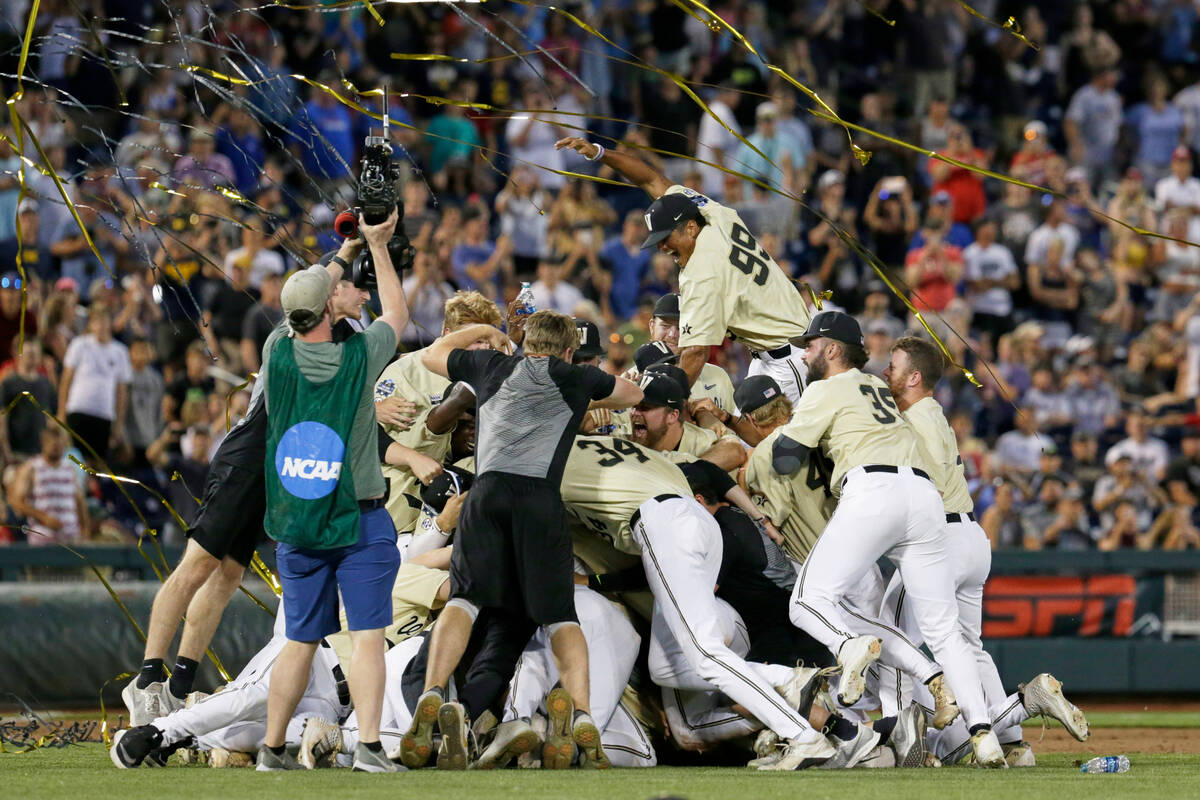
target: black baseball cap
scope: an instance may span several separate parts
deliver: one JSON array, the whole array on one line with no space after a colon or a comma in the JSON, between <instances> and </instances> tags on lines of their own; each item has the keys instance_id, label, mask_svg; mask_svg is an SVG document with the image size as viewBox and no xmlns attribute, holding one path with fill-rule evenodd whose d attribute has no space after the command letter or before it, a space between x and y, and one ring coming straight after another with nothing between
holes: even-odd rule
<instances>
[{"instance_id":1,"label":"black baseball cap","mask_svg":"<svg viewBox=\"0 0 1200 800\"><path fill-rule=\"evenodd\" d=\"M641 345L634 354L634 362L639 372L645 372L650 366L661 363L672 364L678 362L678 356L664 342L656 341Z\"/></svg>"},{"instance_id":2,"label":"black baseball cap","mask_svg":"<svg viewBox=\"0 0 1200 800\"><path fill-rule=\"evenodd\" d=\"M657 372L653 372L645 374L639 382L644 394L643 399L639 405L670 408L678 410L683 410L687 396L684 390L674 378Z\"/></svg>"},{"instance_id":3,"label":"black baseball cap","mask_svg":"<svg viewBox=\"0 0 1200 800\"><path fill-rule=\"evenodd\" d=\"M664 319L678 319L680 316L679 293L669 293L660 297L655 303L653 311L653 317Z\"/></svg>"},{"instance_id":4,"label":"black baseball cap","mask_svg":"<svg viewBox=\"0 0 1200 800\"><path fill-rule=\"evenodd\" d=\"M650 233L642 244L642 250L654 247L667 237L676 227L690 219L697 219L701 217L698 207L689 197L681 193L669 193L655 200L644 215Z\"/></svg>"},{"instance_id":5,"label":"black baseball cap","mask_svg":"<svg viewBox=\"0 0 1200 800\"><path fill-rule=\"evenodd\" d=\"M790 342L795 346L803 348L807 346L811 340L818 338L825 338L844 343L865 347L865 343L860 326L855 318L843 312L833 310L820 312L812 318L808 327L803 335L790 338Z\"/></svg>"},{"instance_id":6,"label":"black baseball cap","mask_svg":"<svg viewBox=\"0 0 1200 800\"><path fill-rule=\"evenodd\" d=\"M574 359L587 359L604 355L605 351L601 343L598 326L589 320L576 319L575 323L579 335L580 343L574 354Z\"/></svg>"},{"instance_id":7,"label":"black baseball cap","mask_svg":"<svg viewBox=\"0 0 1200 800\"><path fill-rule=\"evenodd\" d=\"M680 386L686 398L691 393L691 384L685 371L681 368L669 363L661 362L659 363L650 365L645 372L649 374L664 375L676 381Z\"/></svg>"},{"instance_id":8,"label":"black baseball cap","mask_svg":"<svg viewBox=\"0 0 1200 800\"><path fill-rule=\"evenodd\" d=\"M755 375L747 378L737 388L734 393L734 402L744 415L750 413L783 394L777 382L768 375Z\"/></svg>"},{"instance_id":9,"label":"black baseball cap","mask_svg":"<svg viewBox=\"0 0 1200 800\"><path fill-rule=\"evenodd\" d=\"M422 488L420 493L422 501L437 512L441 513L450 497L468 491L473 481L475 475L471 471L452 465L446 465L443 472L432 480L429 485Z\"/></svg>"}]
</instances>

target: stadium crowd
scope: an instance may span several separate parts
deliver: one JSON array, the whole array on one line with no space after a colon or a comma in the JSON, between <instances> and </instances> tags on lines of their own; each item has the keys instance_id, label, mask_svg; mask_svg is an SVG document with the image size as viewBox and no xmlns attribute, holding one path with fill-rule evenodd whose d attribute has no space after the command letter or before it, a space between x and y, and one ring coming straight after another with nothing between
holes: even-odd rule
<instances>
[{"instance_id":1,"label":"stadium crowd","mask_svg":"<svg viewBox=\"0 0 1200 800\"><path fill-rule=\"evenodd\" d=\"M977 11L996 20L1014 15L1035 49L949 0L719 4L715 8L770 61L811 88L845 119L876 132L853 137L874 155L865 166L853 157L843 128L806 113L809 101L734 42L666 0L573 3L567 7L613 40L613 47L541 7L514 5L499 11L416 5L382 6L388 26L378 29L359 6L323 14L241 2L83 3L110 20L98 31L65 0L42 3L24 97L15 104L72 196L102 264L51 180L15 154L13 128L0 124L0 348L0 391L4 505L0 542L135 541L149 527L183 538L157 494L190 519L213 451L245 409L262 345L280 319L283 277L337 246L332 217L352 200L352 177L369 119L292 74L304 75L371 109L383 77L408 97L389 111L407 174L404 228L419 252L403 286L412 308L401 351L424 347L441 333L446 300L473 290L504 308L529 281L536 305L595 322L602 334L605 370L624 374L650 336L656 300L679 285L671 256L641 248L646 200L638 189L564 176L595 173L594 165L553 144L585 128L595 141L624 141L674 180L732 206L806 293L859 317L871 357L866 370L881 374L895 339L919 327L907 299L983 387L951 369L936 393L953 423L983 526L996 548L1200 548L1200 249L1181 240L1200 242L1200 74L1198 13L1192 2L974 2ZM32 509L28 495L37 470L78 489L58 498L54 514ZM13 74L25 12L18 1L0 23L5 74ZM708 105L707 114L662 73L618 62L619 48L690 81ZM711 358L738 382L750 357L729 340ZM1055 192L1049 194L926 157L930 151ZM64 460L64 452L103 471L133 477L149 489L90 475ZM235 91L201 72L231 73L231 62L254 82ZM445 53L455 60L393 59L392 53ZM70 441L42 410L63 420L79 438ZM534 41L541 54L504 58Z\"/></svg>"}]
</instances>

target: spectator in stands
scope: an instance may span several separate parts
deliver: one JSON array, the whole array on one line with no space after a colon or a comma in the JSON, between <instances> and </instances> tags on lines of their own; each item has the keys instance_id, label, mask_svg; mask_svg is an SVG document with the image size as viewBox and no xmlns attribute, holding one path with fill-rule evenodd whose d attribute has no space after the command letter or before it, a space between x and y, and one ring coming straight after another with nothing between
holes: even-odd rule
<instances>
[{"instance_id":1,"label":"spectator in stands","mask_svg":"<svg viewBox=\"0 0 1200 800\"><path fill-rule=\"evenodd\" d=\"M1013 548L1023 546L1024 537L1021 516L1018 512L1015 502L1016 490L1011 482L997 479L992 504L982 515L980 524L989 538L992 549Z\"/></svg>"},{"instance_id":2,"label":"spectator in stands","mask_svg":"<svg viewBox=\"0 0 1200 800\"><path fill-rule=\"evenodd\" d=\"M1044 332L1043 344L1053 348L1063 347L1073 332L1073 318L1080 301L1080 278L1065 255L1067 246L1063 239L1055 238L1050 240L1041 259L1027 261L1028 287L1030 296L1035 302L1034 313Z\"/></svg>"},{"instance_id":3,"label":"spectator in stands","mask_svg":"<svg viewBox=\"0 0 1200 800\"><path fill-rule=\"evenodd\" d=\"M1135 130L1137 146L1133 160L1142 173L1147 186L1151 187L1168 174L1174 150L1183 140L1184 118L1179 108L1169 103L1169 84L1163 76L1155 74L1146 80L1146 101L1135 106L1129 112L1126 123Z\"/></svg>"},{"instance_id":4,"label":"spectator in stands","mask_svg":"<svg viewBox=\"0 0 1200 800\"><path fill-rule=\"evenodd\" d=\"M265 232L264 223L261 217L252 214L245 217L241 223L241 246L228 252L224 259L224 275L231 276L235 267L249 267L249 284L256 290L260 288L265 275L269 273L282 276L286 270L283 258L276 250L271 249L269 239Z\"/></svg>"},{"instance_id":5,"label":"spectator in stands","mask_svg":"<svg viewBox=\"0 0 1200 800\"><path fill-rule=\"evenodd\" d=\"M875 253L886 266L898 271L902 266L907 255L908 243L918 228L919 218L910 183L902 176L892 176L879 180L868 199L863 218L871 234Z\"/></svg>"},{"instance_id":6,"label":"spectator in stands","mask_svg":"<svg viewBox=\"0 0 1200 800\"><path fill-rule=\"evenodd\" d=\"M208 369L211 364L211 360L203 341L196 340L189 345L186 352L184 372L173 380L167 388L163 398L163 417L166 422L170 423L179 421L179 413L185 403L190 400L198 400L205 401L215 388L215 380L208 375Z\"/></svg>"},{"instance_id":7,"label":"spectator in stands","mask_svg":"<svg viewBox=\"0 0 1200 800\"><path fill-rule=\"evenodd\" d=\"M551 112L555 104L540 83L531 81L525 85L521 108L525 112L510 118L505 130L510 156L515 161L559 171L563 169L563 153L555 148L555 142L564 137L574 135L572 131L559 124L562 120ZM563 176L554 172L543 172L541 176L542 185L551 190L561 190L567 183ZM578 125L578 118L572 118L569 124Z\"/></svg>"},{"instance_id":8,"label":"spectator in stands","mask_svg":"<svg viewBox=\"0 0 1200 800\"><path fill-rule=\"evenodd\" d=\"M63 372L59 387L59 409L67 424L84 445L85 458L95 467L100 467L107 458L110 446L122 444L125 439L125 423L131 377L131 366L127 347L112 338L112 323L109 309L101 305L94 305L89 310L87 332L71 341L63 361Z\"/></svg>"},{"instance_id":9,"label":"spectator in stands","mask_svg":"<svg viewBox=\"0 0 1200 800\"><path fill-rule=\"evenodd\" d=\"M549 217L546 211L551 207L554 197L540 186L540 171L525 165L518 165L513 169L509 182L496 198L495 207L500 223L499 234L510 237L512 244L514 274L520 280L530 280L536 272L538 261L546 255Z\"/></svg>"},{"instance_id":10,"label":"spectator in stands","mask_svg":"<svg viewBox=\"0 0 1200 800\"><path fill-rule=\"evenodd\" d=\"M928 163L928 169L933 181L932 192L946 191L952 199L952 221L960 223L969 224L984 214L987 204L982 178L974 171L931 157ZM963 125L955 123L949 128L947 148L939 154L972 167L986 168L987 160L983 152L974 146L969 130Z\"/></svg>"},{"instance_id":11,"label":"spectator in stands","mask_svg":"<svg viewBox=\"0 0 1200 800\"><path fill-rule=\"evenodd\" d=\"M1048 129L1045 123L1038 120L1032 120L1024 128L1019 150L1014 155L1010 163L1010 171L1013 177L1037 185L1045 185L1047 174L1047 161L1057 157L1048 140Z\"/></svg>"},{"instance_id":12,"label":"spectator in stands","mask_svg":"<svg viewBox=\"0 0 1200 800\"><path fill-rule=\"evenodd\" d=\"M133 339L129 346L131 366L130 397L126 421L129 443L133 449L135 464L141 464L146 450L163 429L163 410L164 380L152 364L154 353L152 344L147 338Z\"/></svg>"},{"instance_id":13,"label":"spectator in stands","mask_svg":"<svg viewBox=\"0 0 1200 800\"><path fill-rule=\"evenodd\" d=\"M418 249L414 259L413 271L404 278L402 285L409 309L409 321L400 338L404 350L415 350L428 345L437 338L443 327L445 303L456 291L444 278L434 249Z\"/></svg>"},{"instance_id":14,"label":"spectator in stands","mask_svg":"<svg viewBox=\"0 0 1200 800\"><path fill-rule=\"evenodd\" d=\"M283 281L281 275L266 273L262 282L260 300L250 310L243 321L241 336L241 355L242 369L247 372L257 371L260 365L262 348L271 332L283 319L283 312L280 300L280 295Z\"/></svg>"},{"instance_id":15,"label":"spectator in stands","mask_svg":"<svg viewBox=\"0 0 1200 800\"><path fill-rule=\"evenodd\" d=\"M611 288L609 292L609 302L612 313L616 318L627 319L633 315L641 295L641 287L647 276L655 250L640 248L647 232L641 210L634 210L626 215L619 236L610 238L604 245L599 254L602 263L611 276Z\"/></svg>"},{"instance_id":16,"label":"spectator in stands","mask_svg":"<svg viewBox=\"0 0 1200 800\"><path fill-rule=\"evenodd\" d=\"M1118 77L1116 70L1107 65L1096 69L1090 82L1075 92L1068 105L1064 122L1064 133L1068 143L1068 154L1071 162L1088 167L1094 178L1113 174L1115 168L1114 157L1122 120L1122 99L1115 89Z\"/></svg>"},{"instance_id":17,"label":"spectator in stands","mask_svg":"<svg viewBox=\"0 0 1200 800\"><path fill-rule=\"evenodd\" d=\"M1119 398L1103 367L1090 357L1085 357L1075 366L1069 384L1068 396L1072 403L1072 413L1077 430L1099 436L1118 425L1120 408Z\"/></svg>"},{"instance_id":18,"label":"spectator in stands","mask_svg":"<svg viewBox=\"0 0 1200 800\"><path fill-rule=\"evenodd\" d=\"M778 127L779 108L774 102L766 101L758 105L755 110L756 129L747 139L748 143L740 143L731 167L747 175L757 176L770 186L792 193L796 188L796 172L806 162L796 163L793 154L803 158L807 155L802 152L800 143L794 141Z\"/></svg>"},{"instance_id":19,"label":"spectator in stands","mask_svg":"<svg viewBox=\"0 0 1200 800\"><path fill-rule=\"evenodd\" d=\"M575 309L584 298L580 290L565 280L566 266L564 261L545 259L538 265L538 280L531 285L535 304L538 310L553 310L572 317Z\"/></svg>"},{"instance_id":20,"label":"spectator in stands","mask_svg":"<svg viewBox=\"0 0 1200 800\"><path fill-rule=\"evenodd\" d=\"M474 205L467 208L463 215L462 241L454 247L452 254L453 279L459 289L466 291L475 290L494 300L501 296L502 282L500 273L511 246L511 240L503 236L494 242L488 238L488 222L487 213L483 208Z\"/></svg>"},{"instance_id":21,"label":"spectator in stands","mask_svg":"<svg viewBox=\"0 0 1200 800\"><path fill-rule=\"evenodd\" d=\"M299 139L289 145L300 152L295 153L301 159L306 173L317 181L338 179L346 174L348 166L355 162L356 143L353 137L353 121L348 109L328 92L313 88L311 92L312 97L304 106L301 114L293 119L292 126ZM334 86L337 82L336 75L326 73L317 78L324 86Z\"/></svg>"},{"instance_id":22,"label":"spectator in stands","mask_svg":"<svg viewBox=\"0 0 1200 800\"><path fill-rule=\"evenodd\" d=\"M82 488L76 477L78 468L65 458L68 442L67 434L56 425L47 425L40 434L40 452L22 465L13 480L13 488L10 499L14 511L26 518L29 530L27 540L31 546L46 546L58 543L71 544L91 537L91 523Z\"/></svg>"},{"instance_id":23,"label":"spectator in stands","mask_svg":"<svg viewBox=\"0 0 1200 800\"><path fill-rule=\"evenodd\" d=\"M725 173L710 164L732 168L733 160L741 144L738 136L742 133L734 114L742 96L732 85L724 85L718 91L715 98L708 103L710 113L701 117L694 156L705 163L698 166L703 182L703 193L718 199L722 198Z\"/></svg>"},{"instance_id":24,"label":"spectator in stands","mask_svg":"<svg viewBox=\"0 0 1200 800\"><path fill-rule=\"evenodd\" d=\"M1147 479L1156 483L1161 482L1165 476L1169 458L1169 452L1166 444L1162 440L1149 435L1146 416L1139 408L1129 411L1125 424L1127 437L1110 448L1105 457L1106 464L1110 465L1123 456L1129 457L1135 470Z\"/></svg>"},{"instance_id":25,"label":"spectator in stands","mask_svg":"<svg viewBox=\"0 0 1200 800\"><path fill-rule=\"evenodd\" d=\"M1131 456L1122 452L1114 459L1106 459L1109 472L1097 481L1092 496L1092 507L1099 516L1102 527L1106 529L1112 526L1117 504L1122 501L1130 503L1136 515L1139 528L1143 533L1149 529L1157 510L1165 504L1167 498L1156 479L1137 468Z\"/></svg>"},{"instance_id":26,"label":"spectator in stands","mask_svg":"<svg viewBox=\"0 0 1200 800\"><path fill-rule=\"evenodd\" d=\"M217 287L204 312L204 324L201 329L209 350L222 359L229 370L236 373L242 370L241 344L244 321L255 305L258 294L250 285L250 270L246 265L235 261L227 271L229 281L222 281Z\"/></svg>"},{"instance_id":27,"label":"spectator in stands","mask_svg":"<svg viewBox=\"0 0 1200 800\"><path fill-rule=\"evenodd\" d=\"M1010 476L1027 482L1038 469L1041 451L1049 439L1038 433L1037 409L1031 406L1021 406L1015 418L1016 428L998 437L992 460L993 470L999 475Z\"/></svg>"},{"instance_id":28,"label":"spectator in stands","mask_svg":"<svg viewBox=\"0 0 1200 800\"><path fill-rule=\"evenodd\" d=\"M1109 523L1101 527L1101 533L1096 545L1098 550L1107 551L1123 548L1149 549L1152 540L1146 536L1147 528L1141 525L1138 513L1132 500L1122 498L1117 502Z\"/></svg>"},{"instance_id":29,"label":"spectator in stands","mask_svg":"<svg viewBox=\"0 0 1200 800\"><path fill-rule=\"evenodd\" d=\"M41 408L53 415L56 410L56 393L52 382L42 372L42 347L40 339L26 336L23 348L19 348L19 341L14 338L12 346L15 366L0 383L0 408L8 410L0 430L0 459L5 464L13 463L14 459L23 460L41 451L40 435L48 422ZM11 404L27 392L28 397L24 397L9 409Z\"/></svg>"},{"instance_id":30,"label":"spectator in stands","mask_svg":"<svg viewBox=\"0 0 1200 800\"><path fill-rule=\"evenodd\" d=\"M55 276L49 252L39 246L39 230L40 226L39 203L32 197L27 197L19 203L17 211L16 228L20 235L20 248L16 234L10 239L0 241L0 272L16 271L18 257L28 279L52 280Z\"/></svg>"},{"instance_id":31,"label":"spectator in stands","mask_svg":"<svg viewBox=\"0 0 1200 800\"><path fill-rule=\"evenodd\" d=\"M1044 364L1035 368L1032 375L1032 386L1023 396L1023 404L1033 409L1040 431L1045 431L1047 435L1065 440L1070 432L1070 427L1073 421L1070 402L1066 394L1058 384L1054 370L1050 365Z\"/></svg>"},{"instance_id":32,"label":"spectator in stands","mask_svg":"<svg viewBox=\"0 0 1200 800\"><path fill-rule=\"evenodd\" d=\"M983 218L975 224L975 241L963 251L964 275L969 291L969 300L972 310L972 325L975 330L988 334L993 343L1013 328L1012 314L1013 308L1012 292L1020 287L1020 275L1011 251L997 240L998 225L993 219Z\"/></svg>"},{"instance_id":33,"label":"spectator in stands","mask_svg":"<svg viewBox=\"0 0 1200 800\"><path fill-rule=\"evenodd\" d=\"M147 449L146 458L155 467L168 475L179 474L180 478L169 482L167 492L172 506L188 526L192 523L199 508L198 498L202 492L208 473L212 439L207 425L199 425L189 428L178 422L170 422ZM172 524L169 539L180 543L184 532Z\"/></svg>"},{"instance_id":34,"label":"spectator in stands","mask_svg":"<svg viewBox=\"0 0 1200 800\"><path fill-rule=\"evenodd\" d=\"M1079 489L1065 489L1060 478L1049 478L1043 482L1037 502L1025 510L1022 516L1025 550L1036 550L1054 548L1064 550L1085 550L1095 546L1093 530L1087 518Z\"/></svg>"},{"instance_id":35,"label":"spectator in stands","mask_svg":"<svg viewBox=\"0 0 1200 800\"><path fill-rule=\"evenodd\" d=\"M1077 430L1072 434L1066 469L1080 487L1086 497L1093 497L1096 483L1106 474L1106 469L1099 455L1098 441L1094 435L1085 431Z\"/></svg>"},{"instance_id":36,"label":"spectator in stands","mask_svg":"<svg viewBox=\"0 0 1200 800\"><path fill-rule=\"evenodd\" d=\"M184 186L198 186L210 189L216 186L234 186L236 178L233 166L228 157L215 151L215 143L214 132L211 126L204 124L193 128L189 136L189 152L177 161L173 170L173 176L177 184Z\"/></svg>"},{"instance_id":37,"label":"spectator in stands","mask_svg":"<svg viewBox=\"0 0 1200 800\"><path fill-rule=\"evenodd\" d=\"M917 310L945 311L957 296L957 284L962 277L964 268L962 252L959 248L944 241L941 230L927 226L924 230L924 245L908 253L905 265L905 281L913 290L911 299Z\"/></svg>"},{"instance_id":38,"label":"spectator in stands","mask_svg":"<svg viewBox=\"0 0 1200 800\"><path fill-rule=\"evenodd\" d=\"M886 329L887 334L890 339L897 339L905 334L905 323L891 313L891 296L887 291L877 290L867 294L863 306L863 310L857 317L861 329L865 331L871 325L881 323Z\"/></svg>"}]
</instances>

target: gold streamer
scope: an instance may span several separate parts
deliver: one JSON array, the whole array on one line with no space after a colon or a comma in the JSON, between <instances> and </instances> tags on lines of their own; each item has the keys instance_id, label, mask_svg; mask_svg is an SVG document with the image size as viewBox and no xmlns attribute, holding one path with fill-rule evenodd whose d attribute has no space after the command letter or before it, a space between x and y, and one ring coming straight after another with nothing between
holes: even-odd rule
<instances>
[{"instance_id":1,"label":"gold streamer","mask_svg":"<svg viewBox=\"0 0 1200 800\"><path fill-rule=\"evenodd\" d=\"M1003 25L980 13L963 0L957 0L958 4L969 14L991 26L997 28L1010 34L1024 43L1035 51L1040 51L1039 46L1027 38L1021 31L1019 23L1010 15Z\"/></svg>"},{"instance_id":2,"label":"gold streamer","mask_svg":"<svg viewBox=\"0 0 1200 800\"><path fill-rule=\"evenodd\" d=\"M124 672L107 680L102 686L99 693L100 710L101 718L101 734L102 740L106 748L111 748L111 738L108 732L108 719L106 706L104 700L104 690L112 683L122 681L132 677L138 673L133 672Z\"/></svg>"}]
</instances>

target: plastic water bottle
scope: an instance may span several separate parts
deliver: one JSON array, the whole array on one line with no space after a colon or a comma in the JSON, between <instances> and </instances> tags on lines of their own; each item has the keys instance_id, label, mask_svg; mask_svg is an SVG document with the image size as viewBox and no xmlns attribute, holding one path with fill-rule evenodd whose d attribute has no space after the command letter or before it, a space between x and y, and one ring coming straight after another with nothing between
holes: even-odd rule
<instances>
[{"instance_id":1,"label":"plastic water bottle","mask_svg":"<svg viewBox=\"0 0 1200 800\"><path fill-rule=\"evenodd\" d=\"M1095 757L1080 766L1080 771L1089 774L1112 773L1124 773L1130 770L1130 762L1126 755Z\"/></svg>"},{"instance_id":2,"label":"plastic water bottle","mask_svg":"<svg viewBox=\"0 0 1200 800\"><path fill-rule=\"evenodd\" d=\"M537 311L531 286L529 282L522 282L522 287L514 302L516 309L515 313L518 315L531 315Z\"/></svg>"}]
</instances>

